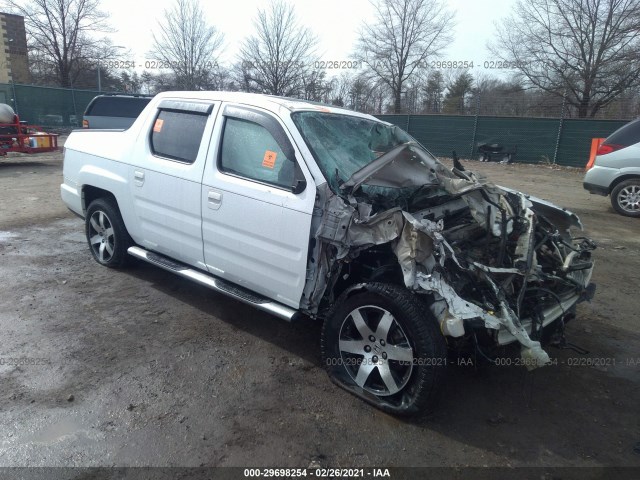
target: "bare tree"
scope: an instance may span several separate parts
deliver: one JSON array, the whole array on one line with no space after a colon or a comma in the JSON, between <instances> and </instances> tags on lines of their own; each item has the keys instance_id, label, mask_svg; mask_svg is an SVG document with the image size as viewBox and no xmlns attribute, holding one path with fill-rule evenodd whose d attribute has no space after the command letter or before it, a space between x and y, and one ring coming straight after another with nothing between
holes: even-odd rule
<instances>
[{"instance_id":1,"label":"bare tree","mask_svg":"<svg viewBox=\"0 0 640 480\"><path fill-rule=\"evenodd\" d=\"M639 85L640 75L640 0L519 0L510 17L499 25L497 40L488 47L499 59L511 63L528 83L545 91L558 96L566 95L567 102L577 109L579 117L593 116L627 89Z\"/></svg>"},{"instance_id":2,"label":"bare tree","mask_svg":"<svg viewBox=\"0 0 640 480\"><path fill-rule=\"evenodd\" d=\"M454 24L454 13L447 9L443 0L375 0L376 20L373 24L366 24L362 27L356 49L356 58L368 66L376 76L388 85L394 97L394 113L402 112L402 93L405 82L418 72L426 67L428 58L438 54L452 38L451 29Z\"/></svg>"},{"instance_id":3,"label":"bare tree","mask_svg":"<svg viewBox=\"0 0 640 480\"><path fill-rule=\"evenodd\" d=\"M99 9L100 0L6 0L6 5L11 12L24 17L28 38L29 49L37 61L36 65L39 73L45 75L52 73L53 80L62 87L70 87L80 73L82 63L86 64L87 59L94 61L102 60L96 56L96 51L100 49L104 52L111 45L103 38L98 38L95 33L106 33L112 31L107 23L108 15ZM105 53L117 57L115 50Z\"/></svg>"},{"instance_id":4,"label":"bare tree","mask_svg":"<svg viewBox=\"0 0 640 480\"><path fill-rule=\"evenodd\" d=\"M346 107L349 103L349 91L353 82L353 75L346 72L344 72L339 75L332 78L327 82L330 89L328 95L330 104L340 107Z\"/></svg>"},{"instance_id":5,"label":"bare tree","mask_svg":"<svg viewBox=\"0 0 640 480\"><path fill-rule=\"evenodd\" d=\"M87 49L83 53L78 59L77 66L77 74L74 70L72 87L83 88L95 88L107 91L111 90L119 91L125 89L121 79L121 74L133 66L130 49L120 46L114 46L109 39L105 38L100 44ZM124 67L125 63L128 67Z\"/></svg>"},{"instance_id":6,"label":"bare tree","mask_svg":"<svg viewBox=\"0 0 640 480\"><path fill-rule=\"evenodd\" d=\"M347 105L351 109L370 114L381 114L386 112L389 96L389 89L387 85L379 79L373 78L364 72L350 78L352 79L348 94L349 101Z\"/></svg>"},{"instance_id":7,"label":"bare tree","mask_svg":"<svg viewBox=\"0 0 640 480\"><path fill-rule=\"evenodd\" d=\"M233 81L231 91L254 92L255 90L255 86L252 81L252 76L249 68L249 64L239 60L231 66L231 73Z\"/></svg>"},{"instance_id":8,"label":"bare tree","mask_svg":"<svg viewBox=\"0 0 640 480\"><path fill-rule=\"evenodd\" d=\"M468 102L471 112L483 115L520 116L534 116L539 110L529 112L527 108L527 94L541 93L539 89L527 92L516 79L504 80L487 73L476 73L473 84L474 83ZM561 113L558 108L553 112L556 116ZM532 102L538 100L538 98L532 98Z\"/></svg>"},{"instance_id":9,"label":"bare tree","mask_svg":"<svg viewBox=\"0 0 640 480\"><path fill-rule=\"evenodd\" d=\"M164 20L159 23L159 31L153 34L153 45L150 56L172 71L175 77L173 82L177 88L188 90L195 90L206 88L210 81L210 77L218 68L217 58L224 41L223 35L213 26L206 22L205 15L200 6L199 0L176 0L172 8L165 10Z\"/></svg>"},{"instance_id":10,"label":"bare tree","mask_svg":"<svg viewBox=\"0 0 640 480\"><path fill-rule=\"evenodd\" d=\"M302 91L298 98L318 102L329 103L330 100L329 95L331 89L331 85L326 79L326 74L324 69L309 69L308 73L302 76Z\"/></svg>"},{"instance_id":11,"label":"bare tree","mask_svg":"<svg viewBox=\"0 0 640 480\"><path fill-rule=\"evenodd\" d=\"M298 96L304 93L305 87L304 79L313 76L312 66L315 59L315 49L317 45L317 39L310 30L299 24L293 6L281 0L274 0L267 10L259 10L254 24L256 33L248 37L243 43L239 56L243 78L239 79L240 83L248 84L251 91L284 96Z\"/></svg>"}]
</instances>

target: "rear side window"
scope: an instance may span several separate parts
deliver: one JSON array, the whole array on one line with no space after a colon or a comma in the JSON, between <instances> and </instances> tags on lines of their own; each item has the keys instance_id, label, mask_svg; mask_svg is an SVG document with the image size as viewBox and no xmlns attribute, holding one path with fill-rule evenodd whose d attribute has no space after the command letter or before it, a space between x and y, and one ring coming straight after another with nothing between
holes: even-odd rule
<instances>
[{"instance_id":1,"label":"rear side window","mask_svg":"<svg viewBox=\"0 0 640 480\"><path fill-rule=\"evenodd\" d=\"M173 110L160 110L160 111L153 125L150 140L152 152L156 155L187 163L193 163L196 159L202 139L208 115L204 113Z\"/></svg>"},{"instance_id":2,"label":"rear side window","mask_svg":"<svg viewBox=\"0 0 640 480\"><path fill-rule=\"evenodd\" d=\"M136 118L148 104L151 98L114 97L98 97L92 101L85 112L85 116L98 116L119 117Z\"/></svg>"},{"instance_id":3,"label":"rear side window","mask_svg":"<svg viewBox=\"0 0 640 480\"><path fill-rule=\"evenodd\" d=\"M640 142L640 118L618 129L606 139L605 143L608 144L627 146Z\"/></svg>"},{"instance_id":4,"label":"rear side window","mask_svg":"<svg viewBox=\"0 0 640 480\"><path fill-rule=\"evenodd\" d=\"M294 172L294 162L287 158L270 132L259 124L234 118L226 118L220 158L220 169L225 172L233 174L253 180L274 185L288 189L292 187Z\"/></svg>"}]
</instances>

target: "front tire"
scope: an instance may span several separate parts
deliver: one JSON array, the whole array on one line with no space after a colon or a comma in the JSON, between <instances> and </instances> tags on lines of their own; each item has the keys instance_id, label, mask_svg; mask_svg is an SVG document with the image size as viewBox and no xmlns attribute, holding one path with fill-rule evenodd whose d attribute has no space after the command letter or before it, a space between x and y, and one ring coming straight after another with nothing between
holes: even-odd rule
<instances>
[{"instance_id":1,"label":"front tire","mask_svg":"<svg viewBox=\"0 0 640 480\"><path fill-rule=\"evenodd\" d=\"M395 415L413 415L427 413L433 409L440 395L446 367L446 344L437 323L424 303L406 289L393 285L376 283L362 285L362 290L350 296L343 294L328 314L323 326L322 339L322 361L333 382L382 410Z\"/></svg>"},{"instance_id":2,"label":"front tire","mask_svg":"<svg viewBox=\"0 0 640 480\"><path fill-rule=\"evenodd\" d=\"M625 216L636 217L640 217L640 178L634 178L632 179L623 181L614 187L611 193L611 202L614 209L618 213Z\"/></svg>"},{"instance_id":3,"label":"front tire","mask_svg":"<svg viewBox=\"0 0 640 480\"><path fill-rule=\"evenodd\" d=\"M87 241L94 259L103 266L114 268L124 267L129 259L127 250L133 243L127 231L117 206L113 200L105 198L100 198L90 203L85 218L85 230Z\"/></svg>"}]
</instances>

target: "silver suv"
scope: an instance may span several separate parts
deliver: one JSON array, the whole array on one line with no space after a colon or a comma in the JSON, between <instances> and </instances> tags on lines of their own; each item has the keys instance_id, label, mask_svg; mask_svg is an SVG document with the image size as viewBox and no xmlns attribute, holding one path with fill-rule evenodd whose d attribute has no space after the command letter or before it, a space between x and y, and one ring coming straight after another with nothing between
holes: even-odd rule
<instances>
[{"instance_id":1,"label":"silver suv","mask_svg":"<svg viewBox=\"0 0 640 480\"><path fill-rule=\"evenodd\" d=\"M640 119L636 119L617 130L606 139L599 148L593 165L589 167L584 179L583 187L590 192L605 196L610 195L612 205L616 212L622 215L634 217L640 217Z\"/></svg>"}]
</instances>

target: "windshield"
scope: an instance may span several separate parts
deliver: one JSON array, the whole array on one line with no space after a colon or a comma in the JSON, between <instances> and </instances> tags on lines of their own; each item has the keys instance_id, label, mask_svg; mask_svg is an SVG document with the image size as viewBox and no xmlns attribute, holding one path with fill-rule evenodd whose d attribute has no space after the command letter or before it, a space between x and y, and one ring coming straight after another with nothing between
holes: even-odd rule
<instances>
[{"instance_id":1,"label":"windshield","mask_svg":"<svg viewBox=\"0 0 640 480\"><path fill-rule=\"evenodd\" d=\"M312 111L292 113L292 119L306 142L332 189L336 191L340 182L348 179L356 172L399 145L409 142L415 142L412 137L398 127L355 116Z\"/></svg>"}]
</instances>

